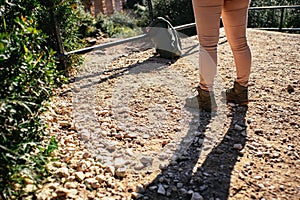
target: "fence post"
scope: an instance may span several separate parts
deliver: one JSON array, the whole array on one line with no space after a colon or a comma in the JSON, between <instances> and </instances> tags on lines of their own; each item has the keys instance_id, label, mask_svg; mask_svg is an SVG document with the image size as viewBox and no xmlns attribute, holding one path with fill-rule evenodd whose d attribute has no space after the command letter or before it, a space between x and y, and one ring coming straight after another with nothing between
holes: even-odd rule
<instances>
[{"instance_id":1,"label":"fence post","mask_svg":"<svg viewBox=\"0 0 300 200\"><path fill-rule=\"evenodd\" d=\"M279 9L281 10L280 21L279 31L282 31L283 25L284 9L284 8Z\"/></svg>"},{"instance_id":2,"label":"fence post","mask_svg":"<svg viewBox=\"0 0 300 200\"><path fill-rule=\"evenodd\" d=\"M148 6L150 19L151 23L154 19L153 8L153 6L152 1L150 0L148 0L147 4L148 2Z\"/></svg>"},{"instance_id":3,"label":"fence post","mask_svg":"<svg viewBox=\"0 0 300 200\"><path fill-rule=\"evenodd\" d=\"M50 6L50 14L53 21L54 33L56 41L57 47L56 51L58 51L58 58L60 62L59 65L60 63L59 69L64 70L65 72L65 74L67 74L66 69L67 71L67 66L65 54L60 33L59 27L55 13L55 8L54 1L52 0Z\"/></svg>"}]
</instances>

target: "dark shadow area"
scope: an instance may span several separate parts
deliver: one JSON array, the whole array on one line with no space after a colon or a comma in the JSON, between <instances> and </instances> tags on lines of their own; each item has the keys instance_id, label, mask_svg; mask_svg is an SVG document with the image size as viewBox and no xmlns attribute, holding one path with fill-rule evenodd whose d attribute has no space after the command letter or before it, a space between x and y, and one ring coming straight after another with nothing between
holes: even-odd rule
<instances>
[{"instance_id":1,"label":"dark shadow area","mask_svg":"<svg viewBox=\"0 0 300 200\"><path fill-rule=\"evenodd\" d=\"M244 128L246 127L245 122L245 118L248 107L233 107L229 115L231 119L231 123L229 128L222 140L208 155L203 163L199 167L195 169L200 154L203 147L199 141L203 141L205 137L205 131L211 120L210 114L199 112L199 134L195 135L192 144L186 148L185 156L181 157L161 171L161 172L152 183L148 185L144 194L143 193L145 199L158 200L170 200L185 199L190 200L194 193L198 193L205 199L214 199L218 198L222 200L228 199L229 193L231 174L233 169L241 154L240 150L244 148L246 141L246 135L234 129L236 124Z\"/></svg>"},{"instance_id":2,"label":"dark shadow area","mask_svg":"<svg viewBox=\"0 0 300 200\"><path fill-rule=\"evenodd\" d=\"M193 169L197 162L202 149L201 141L204 141L205 133L207 126L210 122L211 118L211 114L207 112L199 112L199 114L194 116L198 122L198 130L194 130L193 124L190 125L190 129L185 137L178 146L179 148L174 153L173 158L177 159L173 161L166 167L146 189L145 196L152 200L163 200L168 199L173 200L178 199L191 198L191 196L187 194L186 186L190 183L193 173ZM191 143L185 144L186 138L190 136L195 131L199 132L192 139ZM191 120L192 122L196 120Z\"/></svg>"},{"instance_id":3,"label":"dark shadow area","mask_svg":"<svg viewBox=\"0 0 300 200\"><path fill-rule=\"evenodd\" d=\"M205 199L214 198L224 199L228 199L229 195L230 182L231 176L232 171L235 165L239 160L240 152L245 146L246 142L246 134L241 134L241 132L235 130L235 125L245 128L246 126L245 119L248 107L244 106L232 108L231 113L231 123L229 128L226 134L223 139L218 146L215 147L207 157L205 161L195 174L195 180L192 182L196 185L201 186L199 185L205 186L201 192L201 194Z\"/></svg>"}]
</instances>

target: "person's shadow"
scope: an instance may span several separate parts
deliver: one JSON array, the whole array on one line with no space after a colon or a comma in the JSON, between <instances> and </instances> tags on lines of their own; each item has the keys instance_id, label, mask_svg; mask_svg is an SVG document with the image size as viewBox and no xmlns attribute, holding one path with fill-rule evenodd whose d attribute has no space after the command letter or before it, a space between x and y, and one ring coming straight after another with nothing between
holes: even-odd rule
<instances>
[{"instance_id":1,"label":"person's shadow","mask_svg":"<svg viewBox=\"0 0 300 200\"><path fill-rule=\"evenodd\" d=\"M249 107L243 106L231 108L228 116L231 117L230 127L219 144L208 154L203 163L197 163L203 147L199 141L203 141L206 130L211 120L211 116L209 113L201 112L199 114L199 133L195 136L191 145L186 150L184 156L179 156L179 159L175 162L171 162L169 166L162 170L160 174L147 186L145 192L143 193L144 199L157 200L170 200L185 199L189 200L194 199L201 199L198 194L202 196L204 200L209 199L214 199L218 198L222 200L228 199L230 186L231 174L233 169L241 154L241 150L244 148L246 141L246 124L245 119L248 108Z\"/></svg>"}]
</instances>

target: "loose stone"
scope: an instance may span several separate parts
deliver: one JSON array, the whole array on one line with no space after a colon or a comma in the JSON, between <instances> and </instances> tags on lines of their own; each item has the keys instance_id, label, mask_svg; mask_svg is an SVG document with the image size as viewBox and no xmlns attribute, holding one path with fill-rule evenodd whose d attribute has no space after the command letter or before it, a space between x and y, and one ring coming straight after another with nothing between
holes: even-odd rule
<instances>
[{"instance_id":1,"label":"loose stone","mask_svg":"<svg viewBox=\"0 0 300 200\"><path fill-rule=\"evenodd\" d=\"M119 178L124 178L126 175L126 170L127 170L125 166L124 167L118 168L116 171L116 176L121 177Z\"/></svg>"},{"instance_id":2,"label":"loose stone","mask_svg":"<svg viewBox=\"0 0 300 200\"><path fill-rule=\"evenodd\" d=\"M80 182L84 180L85 176L86 175L82 172L75 172L75 177L79 182L80 180Z\"/></svg>"},{"instance_id":3,"label":"loose stone","mask_svg":"<svg viewBox=\"0 0 300 200\"><path fill-rule=\"evenodd\" d=\"M237 124L234 125L234 130L239 131L241 131L245 129L245 128Z\"/></svg>"},{"instance_id":4,"label":"loose stone","mask_svg":"<svg viewBox=\"0 0 300 200\"><path fill-rule=\"evenodd\" d=\"M162 184L159 184L158 187L157 193L164 195L166 194L165 188L164 188Z\"/></svg>"},{"instance_id":5,"label":"loose stone","mask_svg":"<svg viewBox=\"0 0 300 200\"><path fill-rule=\"evenodd\" d=\"M199 193L195 192L192 194L192 196L191 200L203 200L203 198Z\"/></svg>"},{"instance_id":6,"label":"loose stone","mask_svg":"<svg viewBox=\"0 0 300 200\"><path fill-rule=\"evenodd\" d=\"M241 144L234 144L233 148L239 150L241 150L243 147L243 145Z\"/></svg>"}]
</instances>

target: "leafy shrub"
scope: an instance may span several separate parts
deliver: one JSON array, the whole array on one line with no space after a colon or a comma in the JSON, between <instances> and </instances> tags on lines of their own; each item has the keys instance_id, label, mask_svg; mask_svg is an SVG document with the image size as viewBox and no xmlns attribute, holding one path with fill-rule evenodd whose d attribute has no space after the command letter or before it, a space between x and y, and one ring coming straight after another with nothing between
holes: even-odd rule
<instances>
[{"instance_id":1,"label":"leafy shrub","mask_svg":"<svg viewBox=\"0 0 300 200\"><path fill-rule=\"evenodd\" d=\"M23 17L21 14L21 18L15 17L14 21L9 23L10 29L5 25L1 31L0 38L0 59L1 63L0 76L0 86L0 144L1 152L0 157L1 161L0 170L1 172L0 179L2 183L0 187L0 192L7 191L16 181L22 182L18 175L22 167L30 160L36 159L28 154L38 146L33 142L40 142L43 136L43 126L40 122L39 115L43 110L42 102L50 96L52 88L56 86L60 76L56 69L53 51L44 46L47 37L34 27L35 24L32 16ZM37 174L41 166L37 165L39 167L31 170L32 174ZM3 22L6 24L6 17ZM13 191L18 192L14 189Z\"/></svg>"},{"instance_id":2,"label":"leafy shrub","mask_svg":"<svg viewBox=\"0 0 300 200\"><path fill-rule=\"evenodd\" d=\"M115 33L113 21L109 19L110 18L104 15L105 14L100 13L97 17L97 18L95 26L100 29L105 33L109 35L110 36L111 36Z\"/></svg>"},{"instance_id":3,"label":"leafy shrub","mask_svg":"<svg viewBox=\"0 0 300 200\"><path fill-rule=\"evenodd\" d=\"M50 14L52 7L55 12L56 19L62 28L63 45L66 50L73 50L83 45L79 29L80 21L86 19L81 12L76 1L68 1L56 0L54 6L47 4L51 1L33 0L12 0L10 1L1 1L0 6L0 16L2 24L0 28L0 129L0 194L1 198L5 198L20 197L24 191L23 188L26 179L30 179L35 183L44 177L47 173L45 169L49 154L58 146L54 138L45 141L44 125L39 116L46 108L44 104L52 94L52 90L65 80L61 73L57 67L57 59L58 54L54 51L57 47L56 37L54 36L53 19ZM75 59L79 60L79 57L72 57L68 60L70 64L74 63Z\"/></svg>"},{"instance_id":4,"label":"leafy shrub","mask_svg":"<svg viewBox=\"0 0 300 200\"><path fill-rule=\"evenodd\" d=\"M57 55L59 52L59 48L57 44L55 28L53 18L53 16L51 16L51 12L53 12L58 24L63 45L64 51L68 52L84 47L86 44L84 38L90 33L88 29L92 27L89 25L94 23L90 15L84 12L80 1L76 0L71 0L65 1L61 0L47 1L38 0L43 7L42 11L38 15L38 28L42 30L49 37L47 43L48 46L56 51ZM73 68L80 65L82 62L81 57L77 55L71 55L66 58L67 68ZM61 67L59 68L63 68L62 63L58 63Z\"/></svg>"},{"instance_id":5,"label":"leafy shrub","mask_svg":"<svg viewBox=\"0 0 300 200\"><path fill-rule=\"evenodd\" d=\"M132 9L137 5L146 5L146 0L127 0L125 6L127 8Z\"/></svg>"},{"instance_id":6,"label":"leafy shrub","mask_svg":"<svg viewBox=\"0 0 300 200\"><path fill-rule=\"evenodd\" d=\"M159 0L153 0L154 12L154 16L157 17L159 16L168 18L172 24L173 25L175 26L194 22L194 16L193 12L192 1L190 0L165 0L167 1Z\"/></svg>"},{"instance_id":7,"label":"leafy shrub","mask_svg":"<svg viewBox=\"0 0 300 200\"><path fill-rule=\"evenodd\" d=\"M117 37L124 36L122 37L132 36L136 35L142 31L137 27L137 20L133 17L125 12L115 12L115 13L109 16L104 15L100 13L97 17L95 26L105 33L109 35L111 37Z\"/></svg>"},{"instance_id":8,"label":"leafy shrub","mask_svg":"<svg viewBox=\"0 0 300 200\"><path fill-rule=\"evenodd\" d=\"M122 26L128 27L132 29L136 27L136 23L135 19L128 15L124 12L115 12L114 14L110 16L110 18L114 23L115 24L119 25L119 26L123 25Z\"/></svg>"},{"instance_id":9,"label":"leafy shrub","mask_svg":"<svg viewBox=\"0 0 300 200\"><path fill-rule=\"evenodd\" d=\"M132 16L136 19L136 23L138 27L147 27L150 23L150 19L149 10L148 6L145 5L135 4L132 14Z\"/></svg>"},{"instance_id":10,"label":"leafy shrub","mask_svg":"<svg viewBox=\"0 0 300 200\"><path fill-rule=\"evenodd\" d=\"M265 10L250 10L249 13L249 17L248 26L251 27L257 28L266 27L279 28L280 24L280 22L281 10L279 9L273 10L275 9L267 9ZM299 27L300 22L299 18L300 10L298 9L285 9L284 13L283 23L283 27ZM251 3L251 7L272 6L278 6L295 5L300 4L298 0L262 0L264 1L258 0L252 0Z\"/></svg>"}]
</instances>

